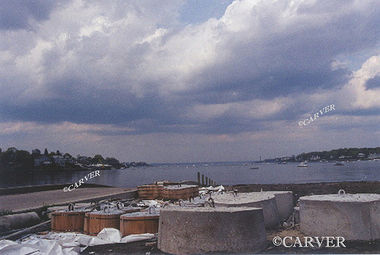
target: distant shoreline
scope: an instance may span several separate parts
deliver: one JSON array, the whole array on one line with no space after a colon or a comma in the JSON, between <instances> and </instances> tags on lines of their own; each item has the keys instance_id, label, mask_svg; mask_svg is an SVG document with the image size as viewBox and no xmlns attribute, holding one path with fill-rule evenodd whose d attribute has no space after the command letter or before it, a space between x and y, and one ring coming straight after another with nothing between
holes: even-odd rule
<instances>
[{"instance_id":1,"label":"distant shoreline","mask_svg":"<svg viewBox=\"0 0 380 255\"><path fill-rule=\"evenodd\" d=\"M87 171L100 170L104 171L117 170L121 170L137 168L146 167L150 166L151 165L148 165L144 166L140 166L124 168L103 168L105 169L97 168L54 168L56 167L48 168L11 168L5 169L7 168L2 168L0 169L0 173L3 172L13 172L11 173L20 172L56 172L54 173L61 172L70 172Z\"/></svg>"}]
</instances>

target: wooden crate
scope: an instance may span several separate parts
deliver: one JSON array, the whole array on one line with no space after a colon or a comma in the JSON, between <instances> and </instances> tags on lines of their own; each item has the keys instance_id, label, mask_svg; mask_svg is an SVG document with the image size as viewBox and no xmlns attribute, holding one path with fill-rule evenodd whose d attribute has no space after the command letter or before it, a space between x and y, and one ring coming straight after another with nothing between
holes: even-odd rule
<instances>
[{"instance_id":1,"label":"wooden crate","mask_svg":"<svg viewBox=\"0 0 380 255\"><path fill-rule=\"evenodd\" d=\"M61 212L57 211L52 213L51 223L51 227L52 231L69 232L83 232L84 228L84 223L85 211L65 211Z\"/></svg>"},{"instance_id":2,"label":"wooden crate","mask_svg":"<svg viewBox=\"0 0 380 255\"><path fill-rule=\"evenodd\" d=\"M124 215L120 216L120 231L122 236L133 234L154 233L158 233L159 217L159 215L133 216Z\"/></svg>"}]
</instances>

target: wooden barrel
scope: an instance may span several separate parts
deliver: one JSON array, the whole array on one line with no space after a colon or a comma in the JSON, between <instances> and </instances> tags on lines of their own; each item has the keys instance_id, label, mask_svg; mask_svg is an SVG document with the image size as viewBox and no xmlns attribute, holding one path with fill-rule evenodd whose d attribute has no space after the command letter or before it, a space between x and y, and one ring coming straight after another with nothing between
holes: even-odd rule
<instances>
[{"instance_id":1,"label":"wooden barrel","mask_svg":"<svg viewBox=\"0 0 380 255\"><path fill-rule=\"evenodd\" d=\"M125 214L120 216L120 231L122 236L130 235L133 234L154 233L158 233L159 218L159 214L158 213L152 214L147 213L149 212L142 212L138 213L131 213Z\"/></svg>"},{"instance_id":2,"label":"wooden barrel","mask_svg":"<svg viewBox=\"0 0 380 255\"><path fill-rule=\"evenodd\" d=\"M85 211L57 211L52 213L51 223L51 227L52 231L69 232L83 232L84 228L84 223Z\"/></svg>"},{"instance_id":3,"label":"wooden barrel","mask_svg":"<svg viewBox=\"0 0 380 255\"><path fill-rule=\"evenodd\" d=\"M123 209L111 211L109 212L100 211L96 212L86 213L84 219L84 233L90 235L96 235L104 228L113 228L120 229L120 215L127 213L138 212L140 211L140 208L123 208Z\"/></svg>"},{"instance_id":4,"label":"wooden barrel","mask_svg":"<svg viewBox=\"0 0 380 255\"><path fill-rule=\"evenodd\" d=\"M120 229L120 215L124 214L124 212L119 210L111 213L101 212L95 212L87 213L85 214L84 227L84 233L90 235L96 235L104 228L113 228Z\"/></svg>"}]
</instances>

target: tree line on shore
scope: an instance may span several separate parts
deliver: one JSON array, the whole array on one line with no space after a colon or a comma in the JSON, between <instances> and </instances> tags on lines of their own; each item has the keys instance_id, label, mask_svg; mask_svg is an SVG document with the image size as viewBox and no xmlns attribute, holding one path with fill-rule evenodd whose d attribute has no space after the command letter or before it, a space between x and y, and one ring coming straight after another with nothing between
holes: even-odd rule
<instances>
[{"instance_id":1,"label":"tree line on shore","mask_svg":"<svg viewBox=\"0 0 380 255\"><path fill-rule=\"evenodd\" d=\"M19 150L14 147L11 147L4 151L0 147L0 170L19 169L46 169L68 169L76 170L87 169L115 169L144 166L148 166L148 164L144 162L121 162L117 159L113 157L108 157L104 158L102 155L98 154L93 157L90 157L78 155L75 157L67 153L62 153L58 150L49 152L46 148L43 153L38 149L34 149L31 153L25 150Z\"/></svg>"},{"instance_id":2,"label":"tree line on shore","mask_svg":"<svg viewBox=\"0 0 380 255\"><path fill-rule=\"evenodd\" d=\"M263 160L266 162L291 162L314 161L342 161L367 160L380 159L380 147L376 147L374 148L344 148L336 149L328 151L318 151L303 153L296 155Z\"/></svg>"}]
</instances>

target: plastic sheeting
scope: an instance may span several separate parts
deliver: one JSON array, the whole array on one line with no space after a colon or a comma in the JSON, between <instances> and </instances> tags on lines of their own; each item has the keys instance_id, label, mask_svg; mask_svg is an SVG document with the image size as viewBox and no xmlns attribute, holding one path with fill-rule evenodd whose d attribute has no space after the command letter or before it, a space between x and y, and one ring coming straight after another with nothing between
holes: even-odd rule
<instances>
[{"instance_id":1,"label":"plastic sheeting","mask_svg":"<svg viewBox=\"0 0 380 255\"><path fill-rule=\"evenodd\" d=\"M69 233L60 233L50 232L45 235L32 235L18 242L6 240L0 240L0 254L15 255L33 254L34 255L77 255L89 246L116 243L126 243L144 240L148 240L154 237L154 234L144 234L130 235L122 238L119 230L112 228L105 228L95 237L82 234L67 232Z\"/></svg>"},{"instance_id":2,"label":"plastic sheeting","mask_svg":"<svg viewBox=\"0 0 380 255\"><path fill-rule=\"evenodd\" d=\"M15 255L33 254L34 255L55 255L53 254L62 255L75 255L79 254L80 250L80 246L70 246L70 244L66 244L65 246L61 246L57 241L51 240L40 239L34 236L29 239L20 243L6 240L0 240L0 246L3 246L0 250L0 254Z\"/></svg>"},{"instance_id":3,"label":"plastic sheeting","mask_svg":"<svg viewBox=\"0 0 380 255\"><path fill-rule=\"evenodd\" d=\"M158 201L154 200L142 200L141 202L136 205L141 206L146 206L150 207L154 206L159 207L160 205L160 203Z\"/></svg>"},{"instance_id":4,"label":"plastic sheeting","mask_svg":"<svg viewBox=\"0 0 380 255\"><path fill-rule=\"evenodd\" d=\"M212 192L217 192L219 193L225 191L225 190L224 186L220 185L221 186L212 187L214 186L204 187L200 188L200 189L199 193L201 194L205 194L211 191Z\"/></svg>"}]
</instances>

